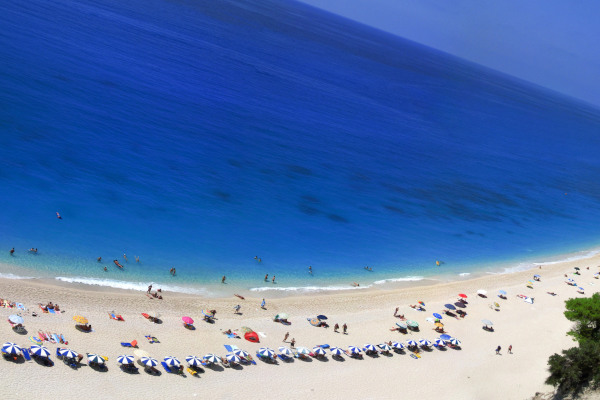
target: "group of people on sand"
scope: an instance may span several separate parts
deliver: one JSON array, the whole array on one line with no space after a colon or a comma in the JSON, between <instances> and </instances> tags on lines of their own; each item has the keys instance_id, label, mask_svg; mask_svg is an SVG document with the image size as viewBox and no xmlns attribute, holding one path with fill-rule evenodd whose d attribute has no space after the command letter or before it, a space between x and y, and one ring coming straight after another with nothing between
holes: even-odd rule
<instances>
[{"instance_id":1,"label":"group of people on sand","mask_svg":"<svg viewBox=\"0 0 600 400\"><path fill-rule=\"evenodd\" d=\"M45 305L39 304L41 308L45 311L53 310L56 312L60 312L60 308L58 304L54 304L51 302L49 302Z\"/></svg>"},{"instance_id":2,"label":"group of people on sand","mask_svg":"<svg viewBox=\"0 0 600 400\"><path fill-rule=\"evenodd\" d=\"M150 298L156 298L161 300L163 299L161 293L162 295L162 291L160 288L155 291L157 292L152 293L152 289L153 285L151 284L150 284L147 290L147 291L146 295Z\"/></svg>"}]
</instances>

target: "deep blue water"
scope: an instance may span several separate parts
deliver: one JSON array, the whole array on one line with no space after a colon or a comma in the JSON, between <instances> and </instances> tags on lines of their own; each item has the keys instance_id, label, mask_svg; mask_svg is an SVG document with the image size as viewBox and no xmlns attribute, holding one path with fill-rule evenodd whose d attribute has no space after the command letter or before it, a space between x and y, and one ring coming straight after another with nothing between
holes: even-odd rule
<instances>
[{"instance_id":1,"label":"deep blue water","mask_svg":"<svg viewBox=\"0 0 600 400\"><path fill-rule=\"evenodd\" d=\"M457 273L495 263L567 252L598 244L600 216L600 112L595 108L436 51L297 3L278 1L54 0L11 1L0 3L0 261L32 276L96 277L117 280L205 285L225 275L236 288L260 287L264 273L275 274L280 286L323 285L446 272ZM110 260L128 255L125 272L116 270ZM102 255L108 273L94 260ZM177 267L178 278L168 276L170 267ZM371 265L375 271L367 276L362 266ZM26 254L29 247L38 247L38 255ZM307 276L307 265L313 265L314 277ZM436 269L435 260L446 262ZM15 258L7 253L14 246Z\"/></svg>"}]
</instances>

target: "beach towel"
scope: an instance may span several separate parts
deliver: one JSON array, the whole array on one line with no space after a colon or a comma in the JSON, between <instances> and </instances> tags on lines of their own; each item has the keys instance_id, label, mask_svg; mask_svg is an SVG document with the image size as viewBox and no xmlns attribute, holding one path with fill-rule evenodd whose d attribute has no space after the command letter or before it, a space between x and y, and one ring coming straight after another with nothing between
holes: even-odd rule
<instances>
[{"instance_id":1,"label":"beach towel","mask_svg":"<svg viewBox=\"0 0 600 400\"><path fill-rule=\"evenodd\" d=\"M48 310L45 308L40 304L39 305L40 309L42 309L43 313L48 313Z\"/></svg>"},{"instance_id":2,"label":"beach towel","mask_svg":"<svg viewBox=\"0 0 600 400\"><path fill-rule=\"evenodd\" d=\"M41 345L43 342L43 341L36 337L32 336L31 337L30 335L29 340L37 345Z\"/></svg>"},{"instance_id":3,"label":"beach towel","mask_svg":"<svg viewBox=\"0 0 600 400\"><path fill-rule=\"evenodd\" d=\"M17 308L18 308L22 310L26 310L25 307L22 303L17 303Z\"/></svg>"},{"instance_id":4,"label":"beach towel","mask_svg":"<svg viewBox=\"0 0 600 400\"><path fill-rule=\"evenodd\" d=\"M228 345L224 345L224 346L228 352L233 352L233 348L232 347Z\"/></svg>"},{"instance_id":5,"label":"beach towel","mask_svg":"<svg viewBox=\"0 0 600 400\"><path fill-rule=\"evenodd\" d=\"M31 361L31 357L29 353L28 349L24 348L22 350L23 357L24 355L25 360L30 361Z\"/></svg>"},{"instance_id":6,"label":"beach towel","mask_svg":"<svg viewBox=\"0 0 600 400\"><path fill-rule=\"evenodd\" d=\"M68 345L68 341L65 338L63 334L60 334L61 343Z\"/></svg>"},{"instance_id":7,"label":"beach towel","mask_svg":"<svg viewBox=\"0 0 600 400\"><path fill-rule=\"evenodd\" d=\"M107 313L109 314L109 318L115 320L120 321L124 321L124 320L121 315L116 315L113 313Z\"/></svg>"},{"instance_id":8,"label":"beach towel","mask_svg":"<svg viewBox=\"0 0 600 400\"><path fill-rule=\"evenodd\" d=\"M161 364L165 370L169 373L172 373L172 371L167 364L163 361L162 363L161 361Z\"/></svg>"},{"instance_id":9,"label":"beach towel","mask_svg":"<svg viewBox=\"0 0 600 400\"><path fill-rule=\"evenodd\" d=\"M49 311L47 312L54 314L55 314L55 310L52 308L51 308L47 310Z\"/></svg>"},{"instance_id":10,"label":"beach towel","mask_svg":"<svg viewBox=\"0 0 600 400\"><path fill-rule=\"evenodd\" d=\"M61 343L61 341L57 334L52 333L51 335L55 342L57 343Z\"/></svg>"}]
</instances>

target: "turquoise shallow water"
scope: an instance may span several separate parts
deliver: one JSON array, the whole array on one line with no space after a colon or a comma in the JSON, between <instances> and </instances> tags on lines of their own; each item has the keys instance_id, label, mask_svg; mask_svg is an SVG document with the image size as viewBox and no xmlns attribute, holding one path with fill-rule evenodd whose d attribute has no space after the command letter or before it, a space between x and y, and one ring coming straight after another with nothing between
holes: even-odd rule
<instances>
[{"instance_id":1,"label":"turquoise shallow water","mask_svg":"<svg viewBox=\"0 0 600 400\"><path fill-rule=\"evenodd\" d=\"M31 1L0 4L0 176L2 209L0 219L0 261L8 274L51 277L129 287L153 281L185 290L201 290L226 275L232 286L246 289L264 286L264 274L276 275L279 287L337 287L355 281L367 283L388 279L415 279L440 274L434 262L441 259L446 276L565 253L597 245L600 218L598 172L600 112L595 108L421 46L293 2L207 1ZM110 261L117 257L126 267L119 272ZM178 277L168 276L170 267L177 267ZM37 256L26 252L31 246L39 249ZM12 246L18 250L12 258L7 252ZM365 276L364 265L375 268Z\"/></svg>"}]
</instances>

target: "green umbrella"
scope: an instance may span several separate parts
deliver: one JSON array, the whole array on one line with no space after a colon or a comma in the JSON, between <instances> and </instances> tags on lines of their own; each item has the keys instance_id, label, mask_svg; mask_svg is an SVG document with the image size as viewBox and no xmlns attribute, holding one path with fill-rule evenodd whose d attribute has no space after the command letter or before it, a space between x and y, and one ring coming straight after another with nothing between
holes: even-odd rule
<instances>
[{"instance_id":1,"label":"green umbrella","mask_svg":"<svg viewBox=\"0 0 600 400\"><path fill-rule=\"evenodd\" d=\"M286 320L288 319L288 315L285 313L280 313L275 316L275 319L281 319Z\"/></svg>"},{"instance_id":2,"label":"green umbrella","mask_svg":"<svg viewBox=\"0 0 600 400\"><path fill-rule=\"evenodd\" d=\"M407 323L409 326L413 327L417 327L420 325L416 322L411 320L408 320Z\"/></svg>"}]
</instances>

